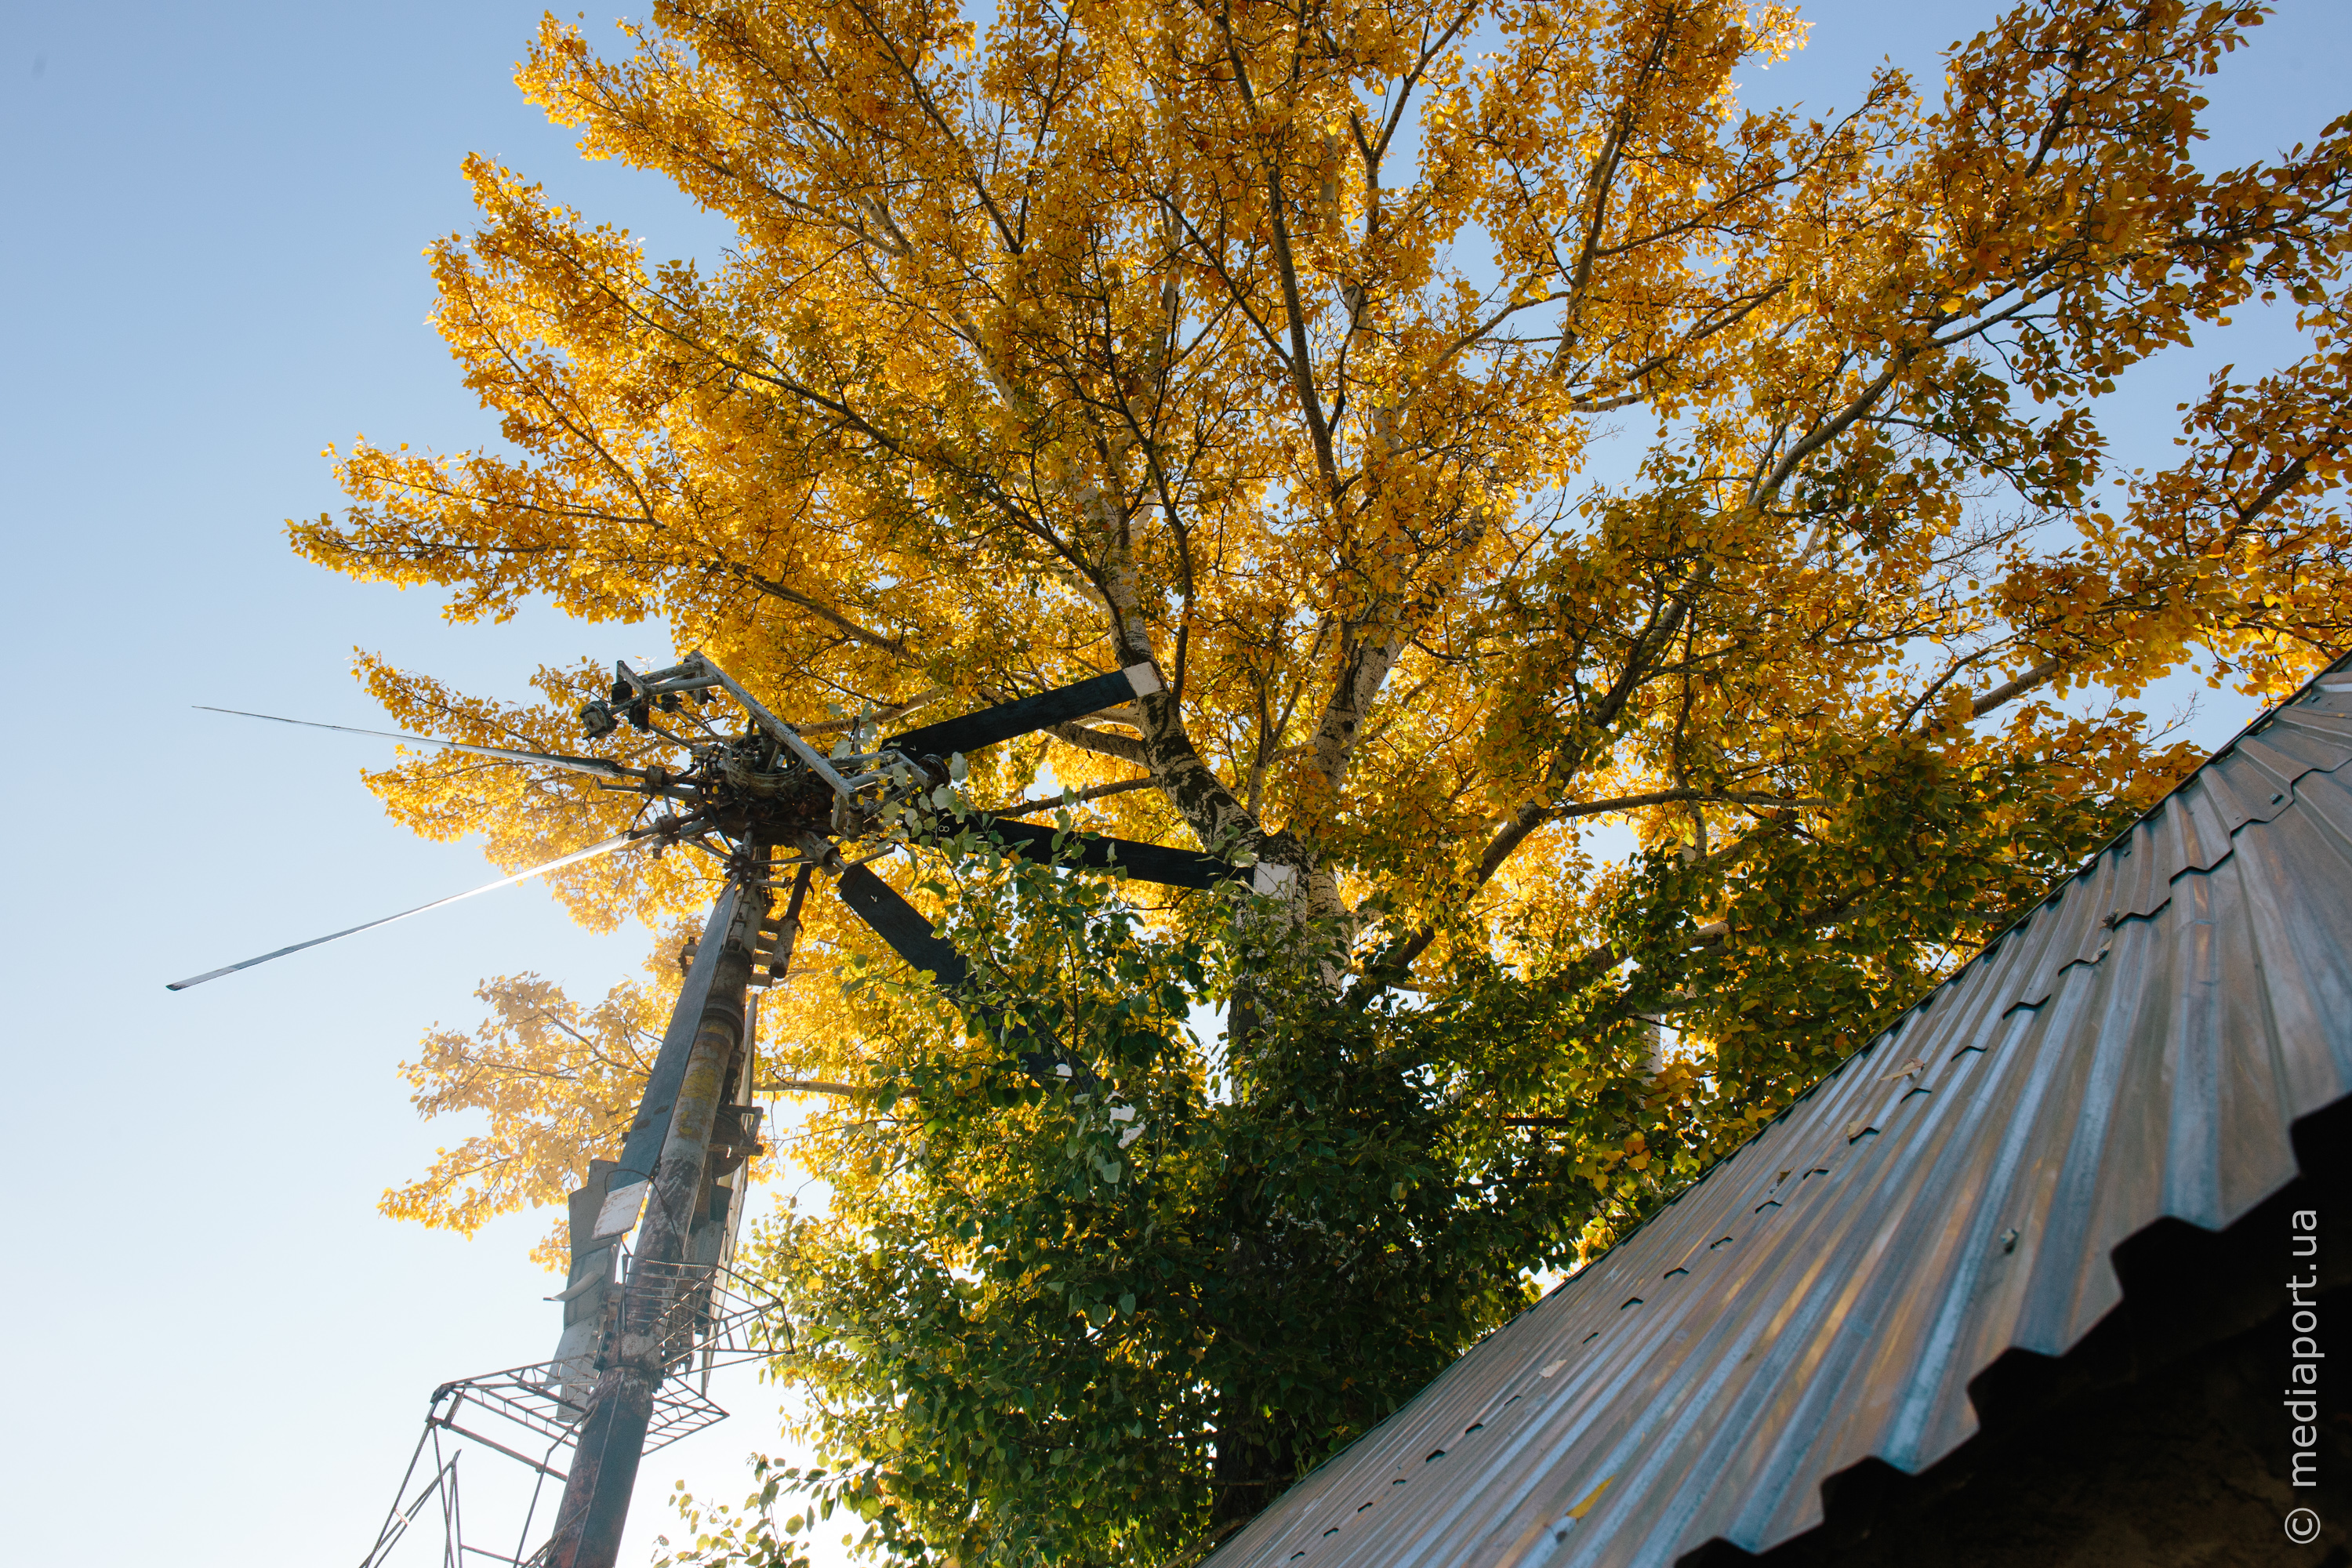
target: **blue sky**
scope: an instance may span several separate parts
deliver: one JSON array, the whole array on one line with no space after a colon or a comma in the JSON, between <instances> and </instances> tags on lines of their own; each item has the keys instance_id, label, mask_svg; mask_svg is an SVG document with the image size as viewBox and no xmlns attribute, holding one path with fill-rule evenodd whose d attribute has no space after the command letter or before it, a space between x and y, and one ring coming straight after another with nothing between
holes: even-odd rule
<instances>
[{"instance_id":1,"label":"blue sky","mask_svg":"<svg viewBox=\"0 0 2352 1568\"><path fill-rule=\"evenodd\" d=\"M468 219L459 160L484 151L645 237L653 255L716 255L726 233L655 181L580 159L515 93L509 76L539 12L515 4L156 6L12 3L0 10L0 265L11 306L0 384L0 622L16 715L0 785L14 841L1 959L9 984L0 1121L21 1198L0 1331L19 1354L15 1419L0 1440L0 1538L11 1561L271 1565L359 1558L436 1383L542 1357L555 1337L548 1280L522 1255L537 1217L495 1226L473 1242L383 1221L373 1203L451 1136L417 1123L394 1069L431 1024L471 1026L479 977L531 968L593 994L636 965L641 939L577 932L537 890L508 891L177 996L162 981L467 888L492 875L472 847L417 842L384 819L358 781L377 745L191 712L195 702L375 724L349 669L355 647L484 691L515 694L538 663L659 654L658 638L528 613L501 626L449 627L428 595L348 584L289 555L282 520L338 504L320 448L352 437L457 447L490 435L430 331L423 246ZM2352 8L2305 0L2271 26L2215 92L2216 163L2255 157L2347 108L2337 68L2352 53ZM1751 97L1848 104L1881 55L1920 68L1989 7L1818 6L1815 46L1748 84ZM649 1463L635 1539L648 1541L673 1478L732 1497L743 1451L773 1436L754 1389L732 1396L745 1415ZM2200 351L2148 402L2142 437L2156 452L2214 353ZM2242 703L2210 701L2200 731L2218 740L2247 717ZM2276 329L2254 321L2235 354L2248 364L2278 351Z\"/></svg>"}]
</instances>

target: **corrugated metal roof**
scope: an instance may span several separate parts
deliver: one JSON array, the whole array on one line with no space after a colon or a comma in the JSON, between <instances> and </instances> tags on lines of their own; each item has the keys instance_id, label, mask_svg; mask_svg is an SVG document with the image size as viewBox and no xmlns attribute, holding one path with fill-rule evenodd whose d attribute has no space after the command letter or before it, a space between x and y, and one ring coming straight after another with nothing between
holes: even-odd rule
<instances>
[{"instance_id":1,"label":"corrugated metal roof","mask_svg":"<svg viewBox=\"0 0 2352 1568\"><path fill-rule=\"evenodd\" d=\"M2010 1349L2062 1354L2121 1300L2110 1252L2163 1216L2222 1228L2296 1175L2289 1125L2352 1091L2352 679L2331 674L2252 726L2043 904L1626 1240L1465 1355L1403 1409L1308 1476L1213 1554L1204 1568L1531 1568L1668 1563L1716 1537L1759 1552L1821 1522L1822 1481L1871 1457L1916 1474L1976 1431L1968 1384Z\"/></svg>"}]
</instances>

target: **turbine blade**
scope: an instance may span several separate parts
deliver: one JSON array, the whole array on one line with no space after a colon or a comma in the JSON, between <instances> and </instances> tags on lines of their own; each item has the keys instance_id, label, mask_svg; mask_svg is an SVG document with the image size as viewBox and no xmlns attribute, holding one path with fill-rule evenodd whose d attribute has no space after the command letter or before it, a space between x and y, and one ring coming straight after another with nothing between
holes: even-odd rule
<instances>
[{"instance_id":1,"label":"turbine blade","mask_svg":"<svg viewBox=\"0 0 2352 1568\"><path fill-rule=\"evenodd\" d=\"M1182 888L1207 889L1228 879L1247 879L1249 872L1207 854L1074 831L1066 839L1060 851L1065 861L1096 868L1121 868L1136 879ZM1009 850L1031 859L1048 863L1056 858L1054 844L1057 830L1052 826L982 815L971 820L981 833L1000 836Z\"/></svg>"},{"instance_id":2,"label":"turbine blade","mask_svg":"<svg viewBox=\"0 0 2352 1568\"><path fill-rule=\"evenodd\" d=\"M1158 676L1148 663L913 730L884 742L885 746L912 756L941 756L973 752L986 745L1089 714L1161 689Z\"/></svg>"},{"instance_id":3,"label":"turbine blade","mask_svg":"<svg viewBox=\"0 0 2352 1568\"><path fill-rule=\"evenodd\" d=\"M970 965L958 950L938 933L928 920L892 888L863 866L849 866L837 883L844 902L916 970L930 972L939 989L953 1000L974 1025L1013 1049L1015 1060L1042 1084L1068 1083L1087 1089L1100 1087L1093 1068L1063 1047L1053 1036L973 995L970 987Z\"/></svg>"},{"instance_id":4,"label":"turbine blade","mask_svg":"<svg viewBox=\"0 0 2352 1568\"><path fill-rule=\"evenodd\" d=\"M863 866L851 866L841 874L837 886L844 902L915 970L932 973L940 988L952 994L961 990L969 979L969 966L958 949L939 935L929 921L890 886Z\"/></svg>"},{"instance_id":5,"label":"turbine blade","mask_svg":"<svg viewBox=\"0 0 2352 1568\"><path fill-rule=\"evenodd\" d=\"M291 945L167 984L167 990L179 991L284 956L497 889L626 847L636 839L624 834L480 887L348 929Z\"/></svg>"},{"instance_id":6,"label":"turbine blade","mask_svg":"<svg viewBox=\"0 0 2352 1568\"><path fill-rule=\"evenodd\" d=\"M565 754L545 753L460 742L400 732L382 731L195 704L199 710L249 717L303 727L310 727L444 748L471 754L520 763L540 763L608 778L626 778L635 776L634 771L605 760Z\"/></svg>"}]
</instances>

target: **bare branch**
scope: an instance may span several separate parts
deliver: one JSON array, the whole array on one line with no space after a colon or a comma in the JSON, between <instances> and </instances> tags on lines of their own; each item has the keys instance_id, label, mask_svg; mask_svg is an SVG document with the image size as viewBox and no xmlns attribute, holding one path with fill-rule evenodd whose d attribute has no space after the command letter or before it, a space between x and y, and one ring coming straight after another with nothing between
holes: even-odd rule
<instances>
[{"instance_id":1,"label":"bare branch","mask_svg":"<svg viewBox=\"0 0 2352 1568\"><path fill-rule=\"evenodd\" d=\"M2062 663L2056 658L2049 657L2019 676L2001 684L1973 699L1970 705L1972 718L1980 718L2017 697L2046 683L2059 671Z\"/></svg>"},{"instance_id":2,"label":"bare branch","mask_svg":"<svg viewBox=\"0 0 2352 1568\"><path fill-rule=\"evenodd\" d=\"M1699 804L1793 808L1825 806L1829 802L1821 798L1734 792L1713 792L1694 788L1675 788L1662 791L1586 803L1555 802L1550 815L1554 819L1562 820L1680 802Z\"/></svg>"}]
</instances>

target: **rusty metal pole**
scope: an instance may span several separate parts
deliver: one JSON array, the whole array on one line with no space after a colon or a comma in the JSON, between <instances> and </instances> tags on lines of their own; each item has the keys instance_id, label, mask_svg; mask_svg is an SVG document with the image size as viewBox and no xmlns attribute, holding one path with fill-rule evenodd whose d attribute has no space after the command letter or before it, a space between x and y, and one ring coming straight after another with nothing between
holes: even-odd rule
<instances>
[{"instance_id":1,"label":"rusty metal pole","mask_svg":"<svg viewBox=\"0 0 2352 1568\"><path fill-rule=\"evenodd\" d=\"M671 1300L662 1282L683 1259L730 1058L744 1040L745 1002L769 896L764 887L746 886L728 926L652 1183L609 1363L599 1378L579 1436L546 1561L553 1568L614 1568L655 1399L664 1375L667 1340L663 1323Z\"/></svg>"}]
</instances>

